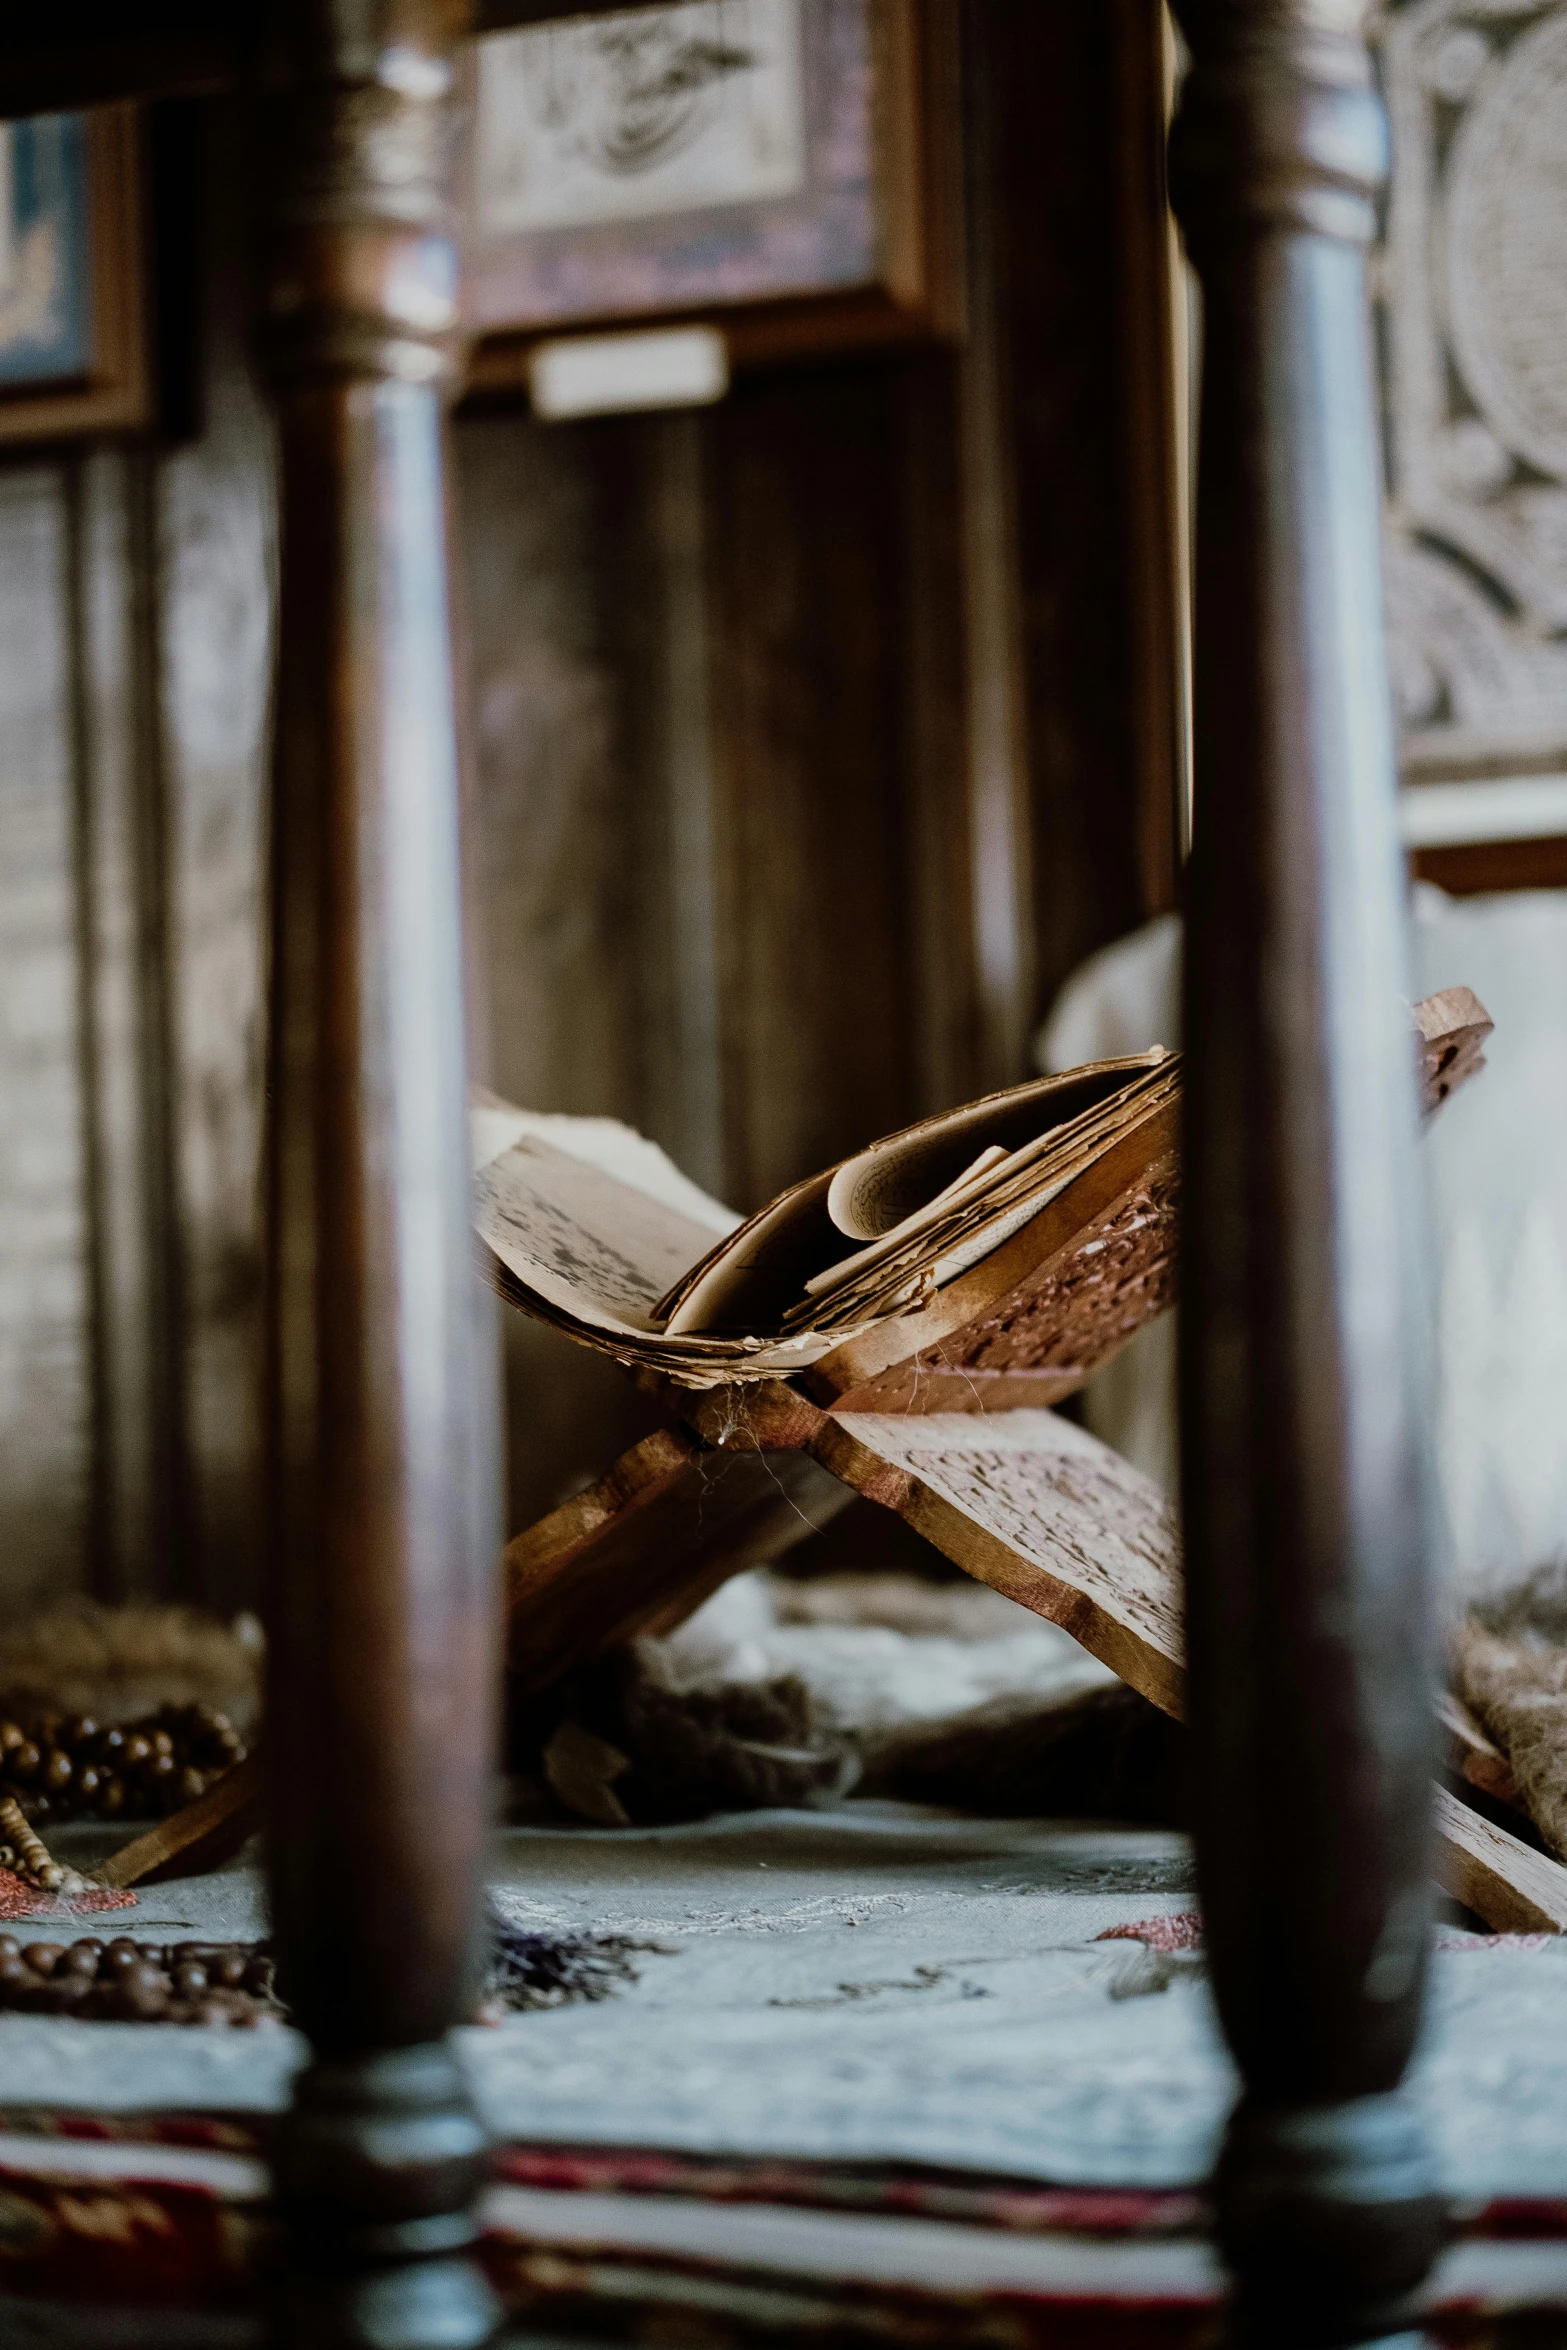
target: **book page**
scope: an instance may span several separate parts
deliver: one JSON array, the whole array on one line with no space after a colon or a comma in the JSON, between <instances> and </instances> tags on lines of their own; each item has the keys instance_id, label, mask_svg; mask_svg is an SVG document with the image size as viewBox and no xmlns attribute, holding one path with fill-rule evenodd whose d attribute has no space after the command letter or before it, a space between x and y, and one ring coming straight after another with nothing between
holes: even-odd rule
<instances>
[{"instance_id":1,"label":"book page","mask_svg":"<svg viewBox=\"0 0 1567 2350\"><path fill-rule=\"evenodd\" d=\"M1100 1063L997 1094L902 1131L843 1162L833 1175L827 1209L839 1231L862 1242L876 1241L919 1211L965 1171L981 1145L998 1144L1010 1153L1108 1098L1165 1057L1160 1051Z\"/></svg>"},{"instance_id":2,"label":"book page","mask_svg":"<svg viewBox=\"0 0 1567 2350\"><path fill-rule=\"evenodd\" d=\"M1113 1125L1119 1112L1110 1105L1152 1079L1168 1057L1157 1051L1030 1083L921 1123L781 1194L718 1245L661 1301L670 1337L720 1331L796 1329L817 1319L807 1283L831 1271L828 1293L844 1284L853 1294L834 1301L828 1319L836 1329L889 1309L873 1274L878 1263L916 1246L921 1230L939 1228L971 1199L978 1222L990 1221L988 1182L1005 1183L1010 1153L1022 1151L1017 1179L1030 1184L1031 1145L1099 1109ZM842 1257L843 1218L832 1210L833 1198L848 1198L848 1212L877 1225L865 1237L889 1244L870 1256L862 1287ZM993 1144L1004 1154L976 1175L976 1155L987 1156ZM994 1203L999 1213L1011 1208L1006 1198ZM969 1175L973 1185L953 1191ZM945 1206L937 1196L952 1190Z\"/></svg>"},{"instance_id":3,"label":"book page","mask_svg":"<svg viewBox=\"0 0 1567 2350\"><path fill-rule=\"evenodd\" d=\"M663 1301L669 1336L716 1330L771 1327L802 1293L807 1276L835 1252L836 1238L825 1207L830 1170L781 1194L722 1242Z\"/></svg>"},{"instance_id":4,"label":"book page","mask_svg":"<svg viewBox=\"0 0 1567 2350\"><path fill-rule=\"evenodd\" d=\"M812 1276L804 1285L808 1298L839 1288L845 1280L873 1267L931 1224L946 1215L1008 1159L1008 1153L996 1144L981 1152L955 1183L948 1186L928 1204L871 1244Z\"/></svg>"},{"instance_id":5,"label":"book page","mask_svg":"<svg viewBox=\"0 0 1567 2350\"><path fill-rule=\"evenodd\" d=\"M815 1294L784 1314L784 1327L826 1329L899 1311L916 1296L945 1285L1013 1237L1123 1137L1154 1121L1178 1088L1178 1063L1173 1055L1103 1102L1003 1158L980 1188L958 1195L952 1205L933 1219L919 1218L910 1238L899 1240L893 1234L847 1261L847 1277L835 1283L826 1276Z\"/></svg>"},{"instance_id":6,"label":"book page","mask_svg":"<svg viewBox=\"0 0 1567 2350\"><path fill-rule=\"evenodd\" d=\"M476 1174L525 1136L532 1136L652 1196L698 1224L706 1226L709 1235L731 1233L743 1221L739 1215L704 1192L656 1144L622 1121L608 1117L542 1113L522 1110L482 1088L470 1087L469 1104L473 1170Z\"/></svg>"},{"instance_id":7,"label":"book page","mask_svg":"<svg viewBox=\"0 0 1567 2350\"><path fill-rule=\"evenodd\" d=\"M712 1246L713 1228L592 1161L560 1149L535 1134L526 1134L479 1169L474 1182L474 1229L513 1276L561 1313L610 1333L647 1336L659 1329L651 1311L671 1284Z\"/></svg>"}]
</instances>

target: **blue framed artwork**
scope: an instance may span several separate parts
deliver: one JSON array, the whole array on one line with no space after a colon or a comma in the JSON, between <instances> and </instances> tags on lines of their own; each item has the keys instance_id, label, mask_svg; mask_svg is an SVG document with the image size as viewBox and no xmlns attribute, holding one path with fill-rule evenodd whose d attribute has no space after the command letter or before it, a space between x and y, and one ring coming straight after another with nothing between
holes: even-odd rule
<instances>
[{"instance_id":1,"label":"blue framed artwork","mask_svg":"<svg viewBox=\"0 0 1567 2350\"><path fill-rule=\"evenodd\" d=\"M0 440L44 440L142 427L151 422L139 124L135 109L123 106L0 123Z\"/></svg>"},{"instance_id":2,"label":"blue framed artwork","mask_svg":"<svg viewBox=\"0 0 1567 2350\"><path fill-rule=\"evenodd\" d=\"M78 114L45 116L0 125L0 385L60 384L83 377L90 371L94 349L91 222L89 206L86 118Z\"/></svg>"}]
</instances>

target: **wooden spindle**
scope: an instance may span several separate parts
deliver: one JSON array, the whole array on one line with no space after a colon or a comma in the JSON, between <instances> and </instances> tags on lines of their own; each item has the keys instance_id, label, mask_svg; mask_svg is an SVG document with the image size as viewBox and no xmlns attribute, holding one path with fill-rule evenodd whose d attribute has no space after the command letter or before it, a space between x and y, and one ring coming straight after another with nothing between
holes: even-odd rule
<instances>
[{"instance_id":1,"label":"wooden spindle","mask_svg":"<svg viewBox=\"0 0 1567 2350\"><path fill-rule=\"evenodd\" d=\"M1437 2245L1441 2214L1421 2129L1399 2089L1419 2018L1428 1924L1430 1652L1421 1459L1425 1401L1401 883L1379 569L1380 490L1364 267L1387 145L1355 0L1178 0L1193 59L1172 144L1172 188L1204 293L1196 635L1196 817L1186 965L1187 1100L1182 1283L1183 1476L1199 1869L1219 2008L1245 2083L1217 2179L1222 2238L1237 2275L1239 2337L1271 2345L1367 2340L1398 2322Z\"/></svg>"},{"instance_id":2,"label":"wooden spindle","mask_svg":"<svg viewBox=\"0 0 1567 2350\"><path fill-rule=\"evenodd\" d=\"M267 1753L271 1875L282 1988L314 2045L276 2154L279 2195L290 2235L286 2335L291 2341L463 2345L488 2339L496 2309L466 2251L485 2149L445 2038L472 1992L469 1974L491 1746L494 1633L493 1553L468 1235L455 725L448 635L442 406L455 316L455 257L446 222L446 0L299 0L288 14L265 350L280 432L282 520L274 823L268 1218L270 1669Z\"/></svg>"}]
</instances>

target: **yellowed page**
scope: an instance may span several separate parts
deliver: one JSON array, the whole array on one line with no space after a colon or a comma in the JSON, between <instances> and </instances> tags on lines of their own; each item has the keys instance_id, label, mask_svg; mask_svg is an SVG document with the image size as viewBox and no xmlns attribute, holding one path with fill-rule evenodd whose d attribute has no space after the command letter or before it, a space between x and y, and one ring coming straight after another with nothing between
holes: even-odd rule
<instances>
[{"instance_id":1,"label":"yellowed page","mask_svg":"<svg viewBox=\"0 0 1567 2350\"><path fill-rule=\"evenodd\" d=\"M518 1281L561 1312L612 1333L653 1335L659 1327L651 1311L670 1284L712 1244L712 1229L598 1165L554 1147L536 1135L527 1135L481 1167L474 1180L475 1230Z\"/></svg>"},{"instance_id":2,"label":"yellowed page","mask_svg":"<svg viewBox=\"0 0 1567 2350\"><path fill-rule=\"evenodd\" d=\"M852 1239L876 1241L928 1203L959 1174L980 1143L998 1142L1011 1152L1036 1141L1049 1129L1112 1097L1122 1087L1158 1065L1165 1055L1156 1052L1106 1061L999 1093L890 1136L842 1163L834 1172L828 1195L828 1213L836 1227Z\"/></svg>"}]
</instances>

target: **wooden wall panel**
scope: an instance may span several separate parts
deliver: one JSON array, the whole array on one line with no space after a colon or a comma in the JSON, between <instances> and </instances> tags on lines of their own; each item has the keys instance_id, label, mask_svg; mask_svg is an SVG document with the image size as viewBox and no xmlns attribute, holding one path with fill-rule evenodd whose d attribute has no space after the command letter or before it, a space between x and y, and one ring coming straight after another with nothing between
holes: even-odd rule
<instances>
[{"instance_id":1,"label":"wooden wall panel","mask_svg":"<svg viewBox=\"0 0 1567 2350\"><path fill-rule=\"evenodd\" d=\"M474 840L470 846L480 938L477 1073L503 1096L534 1109L620 1116L674 1145L646 1085L646 970L654 960L648 909L658 880L640 849L654 829L637 784L651 762L634 707L636 674L627 656L625 608L658 588L646 558L643 487L648 445L659 427L638 421L549 428L513 413L461 418L454 429ZM509 1311L502 1319L510 1448L506 1530L516 1531L582 1485L655 1418L611 1364Z\"/></svg>"},{"instance_id":2,"label":"wooden wall panel","mask_svg":"<svg viewBox=\"0 0 1567 2350\"><path fill-rule=\"evenodd\" d=\"M1161 884L1148 848L1148 688L1129 615L1130 520L1120 502L1126 321L1116 254L1148 192L1117 200L1113 153L1130 86L1108 19L1155 25L1152 0L1081 11L1064 0L963 0L970 326L958 346L746 374L716 410L545 428L514 409L454 420L483 1036L479 1068L500 1091L538 1108L617 1114L654 1135L694 1177L742 1209L874 1133L1023 1073L1031 1024L1075 960L1149 911ZM246 1604L257 1573L259 1216L265 784L273 604L272 442L251 378L247 117L234 101L163 108L152 125L164 276L165 441L12 470L0 501L0 778L9 852L0 887L0 1078L13 1129L0 1171L0 1608L43 1579ZM507 1315L511 1531L594 1475L648 1420L614 1369Z\"/></svg>"},{"instance_id":3,"label":"wooden wall panel","mask_svg":"<svg viewBox=\"0 0 1567 2350\"><path fill-rule=\"evenodd\" d=\"M271 444L250 380L244 112L226 103L169 111L159 124L189 150L181 307L200 313L200 380L169 386L186 429L166 446L105 444L0 479L0 777L6 840L0 944L11 1175L0 1183L0 1360L14 1397L0 1478L0 1609L76 1585L108 1596L191 1596L228 1608L254 1598L257 1557L261 886L271 630Z\"/></svg>"},{"instance_id":4,"label":"wooden wall panel","mask_svg":"<svg viewBox=\"0 0 1567 2350\"><path fill-rule=\"evenodd\" d=\"M901 645L903 570L895 372L883 363L744 383L714 419L711 463L713 664L719 791L720 953L727 1155L736 1204L749 1210L794 1179L913 1114L914 1075L908 861L904 818Z\"/></svg>"},{"instance_id":5,"label":"wooden wall panel","mask_svg":"<svg viewBox=\"0 0 1567 2350\"><path fill-rule=\"evenodd\" d=\"M1081 958L1174 900L1175 676L1162 660L1157 605L1173 596L1173 560L1163 550L1174 518L1147 530L1147 483L1158 464L1128 462L1140 434L1170 427L1131 372L1159 363L1169 324L1135 337L1123 300L1127 250L1135 249L1135 280L1147 287L1167 236L1159 175L1148 166L1147 141L1158 138L1160 18L1152 0L1083 8L1071 0L980 0L969 14L970 103L989 167L973 207L999 312L1003 415L1021 607L1021 658L1034 848L1035 1000L1041 1011ZM1142 70L1132 72L1126 47L1142 52Z\"/></svg>"},{"instance_id":6,"label":"wooden wall panel","mask_svg":"<svg viewBox=\"0 0 1567 2350\"><path fill-rule=\"evenodd\" d=\"M229 1607L249 1602L259 1569L260 1157L264 1023L266 803L275 567L274 464L271 429L250 370L252 226L247 205L248 118L235 104L205 109L197 151L200 309L198 433L164 457L157 474L155 654L159 753L165 799L174 1186L180 1205L180 1319L185 1495L168 1582Z\"/></svg>"},{"instance_id":7,"label":"wooden wall panel","mask_svg":"<svg viewBox=\"0 0 1567 2350\"><path fill-rule=\"evenodd\" d=\"M626 579L633 526L622 484L635 471L637 430L618 423L549 429L514 414L460 420L454 434L463 554L471 735L480 837L481 920L485 931L491 1083L531 1107L637 1116L641 1091L638 882L626 840L635 802L627 753L627 688L613 611Z\"/></svg>"},{"instance_id":8,"label":"wooden wall panel","mask_svg":"<svg viewBox=\"0 0 1567 2350\"><path fill-rule=\"evenodd\" d=\"M899 493L901 818L906 840L901 864L908 903L909 962L905 1014L911 1042L911 1114L922 1115L956 1104L1009 1077L1020 1061L1028 1024L1030 942L1013 937L1028 847L1011 706L1015 663L997 663L996 692L982 692L992 642L1003 640L1013 608L1005 532L994 546L985 543L994 516L979 514L971 469L986 416L975 321L963 350L937 350L901 364L895 382ZM998 986L986 985L982 893L992 882L984 858L988 779L1006 809L998 879L1004 898L1001 927L1009 936Z\"/></svg>"},{"instance_id":9,"label":"wooden wall panel","mask_svg":"<svg viewBox=\"0 0 1567 2350\"><path fill-rule=\"evenodd\" d=\"M181 1505L185 1496L178 1204L171 1178L173 1114L169 1075L166 849L151 631L153 598L136 584L152 578L153 479L148 457L108 445L72 462L61 484L69 533L75 690L79 986L82 999L83 1150L92 1389L89 1443L92 1504L85 1578L96 1596L115 1599L162 1590L171 1561L183 1555Z\"/></svg>"},{"instance_id":10,"label":"wooden wall panel","mask_svg":"<svg viewBox=\"0 0 1567 2350\"><path fill-rule=\"evenodd\" d=\"M76 963L71 656L67 598L69 548L58 468L0 472L0 1040L0 1574L8 1598L36 1601L75 1585L86 1551L91 1413Z\"/></svg>"},{"instance_id":11,"label":"wooden wall panel","mask_svg":"<svg viewBox=\"0 0 1567 2350\"><path fill-rule=\"evenodd\" d=\"M637 1124L718 1195L747 1207L853 1143L972 1090L977 1062L971 962L954 365L941 359L880 362L755 378L712 413L543 428L514 413L461 417L456 424L489 1082L539 1109L611 1113ZM514 1449L509 1505L514 1526L580 1484L643 1420L615 1374L507 1317L511 1420L532 1442Z\"/></svg>"}]
</instances>

